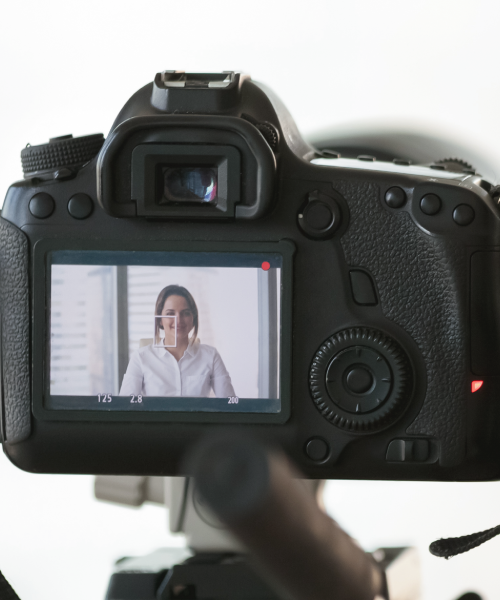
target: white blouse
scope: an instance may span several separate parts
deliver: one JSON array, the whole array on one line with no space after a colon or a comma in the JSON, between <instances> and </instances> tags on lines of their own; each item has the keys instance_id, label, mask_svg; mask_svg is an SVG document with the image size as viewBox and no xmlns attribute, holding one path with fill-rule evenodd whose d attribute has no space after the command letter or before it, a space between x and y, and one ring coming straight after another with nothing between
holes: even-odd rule
<instances>
[{"instance_id":1,"label":"white blouse","mask_svg":"<svg viewBox=\"0 0 500 600\"><path fill-rule=\"evenodd\" d=\"M209 397L212 388L216 397L223 398L235 395L229 374L218 352L214 347L202 344L197 339L194 344L190 344L178 362L166 348L156 348L151 344L140 348L132 354L121 387L119 395L124 396L141 394L146 396L161 397Z\"/></svg>"}]
</instances>

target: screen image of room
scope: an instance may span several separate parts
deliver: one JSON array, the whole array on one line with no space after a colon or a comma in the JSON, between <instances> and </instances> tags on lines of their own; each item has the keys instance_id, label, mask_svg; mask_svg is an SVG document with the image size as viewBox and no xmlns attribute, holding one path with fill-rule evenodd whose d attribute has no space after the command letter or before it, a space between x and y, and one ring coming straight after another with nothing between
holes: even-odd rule
<instances>
[{"instance_id":1,"label":"screen image of room","mask_svg":"<svg viewBox=\"0 0 500 600\"><path fill-rule=\"evenodd\" d=\"M280 268L269 269L233 267L191 267L80 265L53 264L52 268L50 325L51 337L50 360L50 395L86 396L107 393L117 396L132 354L140 348L154 343L155 307L159 292L168 285L180 285L190 292L196 303L199 317L198 342L216 348L230 376L236 395L242 398L279 398Z\"/></svg>"}]
</instances>

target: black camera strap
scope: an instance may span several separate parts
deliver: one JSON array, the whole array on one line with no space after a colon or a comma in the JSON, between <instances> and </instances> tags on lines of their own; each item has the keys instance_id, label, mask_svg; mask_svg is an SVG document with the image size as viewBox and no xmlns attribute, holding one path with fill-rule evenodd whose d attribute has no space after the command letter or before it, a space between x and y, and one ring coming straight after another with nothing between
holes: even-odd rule
<instances>
[{"instance_id":1,"label":"black camera strap","mask_svg":"<svg viewBox=\"0 0 500 600\"><path fill-rule=\"evenodd\" d=\"M500 534L500 525L484 531L455 538L450 538L438 540L429 545L429 549L430 553L438 557L443 557L447 559L475 548L488 541L499 534Z\"/></svg>"}]
</instances>

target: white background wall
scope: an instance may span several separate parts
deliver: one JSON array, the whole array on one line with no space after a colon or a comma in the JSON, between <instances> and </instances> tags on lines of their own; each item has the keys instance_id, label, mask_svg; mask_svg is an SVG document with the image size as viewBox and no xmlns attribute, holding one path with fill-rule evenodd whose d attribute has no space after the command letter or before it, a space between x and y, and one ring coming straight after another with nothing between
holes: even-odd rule
<instances>
[{"instance_id":1,"label":"white background wall","mask_svg":"<svg viewBox=\"0 0 500 600\"><path fill-rule=\"evenodd\" d=\"M281 96L306 134L325 126L357 122L394 122L455 136L500 163L500 47L499 42L500 2L463 0L380 0L291 2L262 0L250 2L145 0L141 3L128 0L44 1L27 0L15 3L4 0L0 6L0 188L5 190L12 181L21 177L19 153L26 143L37 144L67 133L79 135L108 131L119 108L134 91L151 80L156 72L167 68L205 71L239 69L270 85ZM29 475L18 471L2 456L0 460L0 568L25 600L102 599L112 560L122 555L143 553L171 542L162 510L150 507L136 511L96 503L92 498L90 477ZM467 589L482 591L489 600L500 597L497 572L500 539L448 562L431 557L425 549L433 539L481 530L500 523L500 484L463 484L334 482L327 487L327 507L368 549L378 545L413 543L421 549L425 600L451 600Z\"/></svg>"}]
</instances>

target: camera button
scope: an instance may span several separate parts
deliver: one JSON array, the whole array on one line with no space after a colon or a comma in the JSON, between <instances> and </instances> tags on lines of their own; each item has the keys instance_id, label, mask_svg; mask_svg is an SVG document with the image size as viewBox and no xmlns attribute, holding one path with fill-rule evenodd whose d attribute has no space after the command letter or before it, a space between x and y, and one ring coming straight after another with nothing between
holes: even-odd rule
<instances>
[{"instance_id":1,"label":"camera button","mask_svg":"<svg viewBox=\"0 0 500 600\"><path fill-rule=\"evenodd\" d=\"M303 209L298 213L298 223L304 233L310 237L318 239L325 239L332 236L334 232L338 229L341 219L341 215L339 207L335 199L318 191L316 191L309 194L307 203Z\"/></svg>"},{"instance_id":2,"label":"camera button","mask_svg":"<svg viewBox=\"0 0 500 600\"><path fill-rule=\"evenodd\" d=\"M80 220L89 217L93 210L93 202L91 198L86 194L82 193L77 193L71 197L68 203L68 211L71 216L76 219Z\"/></svg>"},{"instance_id":3,"label":"camera button","mask_svg":"<svg viewBox=\"0 0 500 600\"><path fill-rule=\"evenodd\" d=\"M53 198L49 194L41 192L34 195L31 199L29 203L29 210L33 216L39 219L44 219L50 216L54 212L55 208L55 203Z\"/></svg>"},{"instance_id":4,"label":"camera button","mask_svg":"<svg viewBox=\"0 0 500 600\"><path fill-rule=\"evenodd\" d=\"M327 442L320 438L312 438L306 443L305 452L308 457L312 460L317 462L322 461L326 459L330 451L329 444L328 446Z\"/></svg>"},{"instance_id":5,"label":"camera button","mask_svg":"<svg viewBox=\"0 0 500 600\"><path fill-rule=\"evenodd\" d=\"M396 186L389 188L385 194L385 201L387 205L391 208L395 209L400 208L405 204L407 199L406 194L402 188Z\"/></svg>"},{"instance_id":6,"label":"camera button","mask_svg":"<svg viewBox=\"0 0 500 600\"><path fill-rule=\"evenodd\" d=\"M441 199L435 194L430 193L423 196L420 202L420 207L423 213L429 215L434 215L438 213L441 207Z\"/></svg>"},{"instance_id":7,"label":"camera button","mask_svg":"<svg viewBox=\"0 0 500 600\"><path fill-rule=\"evenodd\" d=\"M390 442L387 449L386 458L387 462L424 462L428 460L430 453L429 441L426 439L395 439Z\"/></svg>"},{"instance_id":8,"label":"camera button","mask_svg":"<svg viewBox=\"0 0 500 600\"><path fill-rule=\"evenodd\" d=\"M453 214L453 219L457 224L461 226L465 226L469 225L473 221L475 217L475 213L472 207L466 204L461 204L454 209Z\"/></svg>"},{"instance_id":9,"label":"camera button","mask_svg":"<svg viewBox=\"0 0 500 600\"><path fill-rule=\"evenodd\" d=\"M372 388L374 380L372 374L367 369L362 366L356 366L348 372L346 379L346 383L349 390L354 393L359 394L364 394Z\"/></svg>"},{"instance_id":10,"label":"camera button","mask_svg":"<svg viewBox=\"0 0 500 600\"><path fill-rule=\"evenodd\" d=\"M333 224L334 217L330 208L327 204L319 200L314 200L308 204L303 213L303 217L308 226L317 231L322 232L328 229Z\"/></svg>"},{"instance_id":11,"label":"camera button","mask_svg":"<svg viewBox=\"0 0 500 600\"><path fill-rule=\"evenodd\" d=\"M350 277L351 289L354 301L358 304L364 306L370 306L377 305L377 297L374 289L374 285L370 275L363 271L357 270L353 270L349 272Z\"/></svg>"}]
</instances>

